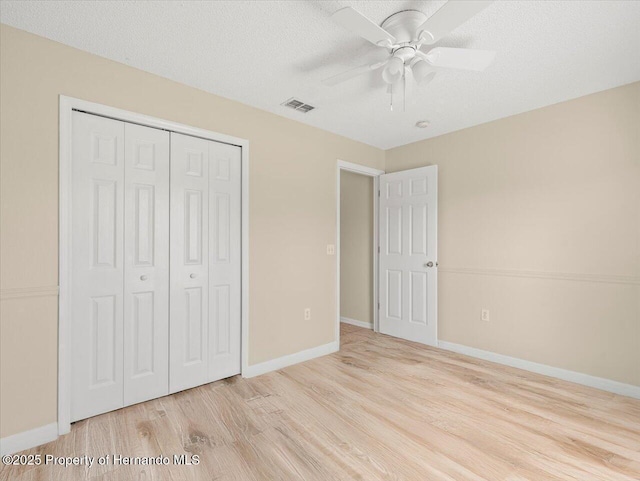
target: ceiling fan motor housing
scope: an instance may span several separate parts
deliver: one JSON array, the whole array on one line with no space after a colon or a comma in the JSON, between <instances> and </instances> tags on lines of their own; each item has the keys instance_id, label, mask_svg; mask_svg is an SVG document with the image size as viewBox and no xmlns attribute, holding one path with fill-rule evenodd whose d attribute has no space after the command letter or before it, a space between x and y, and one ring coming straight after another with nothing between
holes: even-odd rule
<instances>
[{"instance_id":1,"label":"ceiling fan motor housing","mask_svg":"<svg viewBox=\"0 0 640 481\"><path fill-rule=\"evenodd\" d=\"M384 20L381 27L395 37L398 45L406 44L418 40L417 35L421 34L417 30L425 21L428 17L423 13L416 10L405 10L396 13Z\"/></svg>"},{"instance_id":2,"label":"ceiling fan motor housing","mask_svg":"<svg viewBox=\"0 0 640 481\"><path fill-rule=\"evenodd\" d=\"M414 46L410 46L403 46L396 48L393 52L393 56L401 59L405 65L408 65L415 56L416 49Z\"/></svg>"}]
</instances>

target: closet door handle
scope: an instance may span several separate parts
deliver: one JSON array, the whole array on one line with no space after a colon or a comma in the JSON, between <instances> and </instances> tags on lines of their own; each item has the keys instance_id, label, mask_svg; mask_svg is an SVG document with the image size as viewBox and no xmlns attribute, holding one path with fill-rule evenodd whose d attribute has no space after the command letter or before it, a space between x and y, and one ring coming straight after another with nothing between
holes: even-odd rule
<instances>
[{"instance_id":1,"label":"closet door handle","mask_svg":"<svg viewBox=\"0 0 640 481\"><path fill-rule=\"evenodd\" d=\"M196 274L195 273L191 273L193 274L190 274L190 278L192 279L196 278Z\"/></svg>"},{"instance_id":2,"label":"closet door handle","mask_svg":"<svg viewBox=\"0 0 640 481\"><path fill-rule=\"evenodd\" d=\"M141 275L140 278L140 280L145 281L149 278L148 277L147 275Z\"/></svg>"}]
</instances>

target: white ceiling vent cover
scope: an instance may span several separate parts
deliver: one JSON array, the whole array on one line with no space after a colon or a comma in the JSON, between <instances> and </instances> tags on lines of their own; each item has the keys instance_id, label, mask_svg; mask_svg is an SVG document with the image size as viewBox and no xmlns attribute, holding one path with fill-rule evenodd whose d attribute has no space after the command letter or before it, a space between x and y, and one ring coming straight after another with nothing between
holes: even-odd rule
<instances>
[{"instance_id":1,"label":"white ceiling vent cover","mask_svg":"<svg viewBox=\"0 0 640 481\"><path fill-rule=\"evenodd\" d=\"M311 105L305 103L293 97L280 104L286 107L299 111L303 113L307 113L315 109L315 107Z\"/></svg>"}]
</instances>

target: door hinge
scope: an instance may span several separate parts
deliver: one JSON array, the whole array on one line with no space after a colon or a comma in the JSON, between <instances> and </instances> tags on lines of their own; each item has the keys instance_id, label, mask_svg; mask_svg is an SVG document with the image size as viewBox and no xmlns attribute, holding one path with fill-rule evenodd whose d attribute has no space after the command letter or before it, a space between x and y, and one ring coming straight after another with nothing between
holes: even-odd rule
<instances>
[{"instance_id":1,"label":"door hinge","mask_svg":"<svg viewBox=\"0 0 640 481\"><path fill-rule=\"evenodd\" d=\"M379 255L381 251L380 250L380 246L378 246L377 251Z\"/></svg>"},{"instance_id":2,"label":"door hinge","mask_svg":"<svg viewBox=\"0 0 640 481\"><path fill-rule=\"evenodd\" d=\"M380 190L378 190L378 197L382 196L381 195Z\"/></svg>"},{"instance_id":3,"label":"door hinge","mask_svg":"<svg viewBox=\"0 0 640 481\"><path fill-rule=\"evenodd\" d=\"M380 304L378 301L378 310L380 310Z\"/></svg>"}]
</instances>

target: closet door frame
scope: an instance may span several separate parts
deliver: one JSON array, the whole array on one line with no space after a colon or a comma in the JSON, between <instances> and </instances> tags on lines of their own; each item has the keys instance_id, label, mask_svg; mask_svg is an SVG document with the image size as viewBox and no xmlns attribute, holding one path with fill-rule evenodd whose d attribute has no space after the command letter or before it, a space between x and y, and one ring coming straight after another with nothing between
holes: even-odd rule
<instances>
[{"instance_id":1,"label":"closet door frame","mask_svg":"<svg viewBox=\"0 0 640 481\"><path fill-rule=\"evenodd\" d=\"M72 111L79 111L113 119L237 146L241 149L241 375L247 372L249 355L248 348L249 290L249 144L248 140L116 108L66 96L60 94L59 101L59 269L58 328L58 435L70 433L71 406L71 319L73 302L71 289L72 261L71 242L72 214L72 142L73 138L72 119Z\"/></svg>"}]
</instances>

